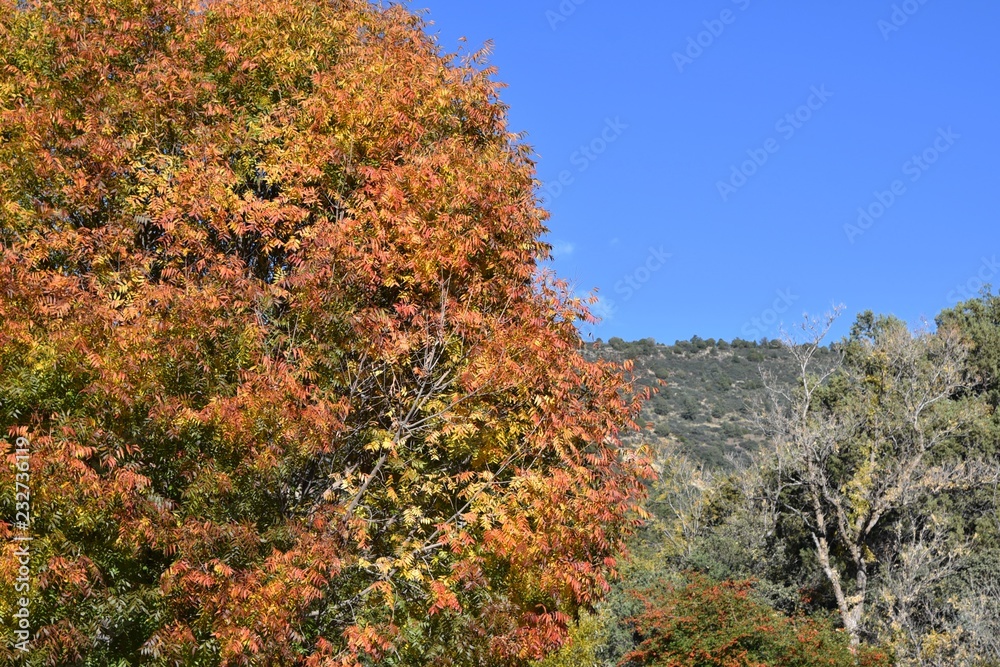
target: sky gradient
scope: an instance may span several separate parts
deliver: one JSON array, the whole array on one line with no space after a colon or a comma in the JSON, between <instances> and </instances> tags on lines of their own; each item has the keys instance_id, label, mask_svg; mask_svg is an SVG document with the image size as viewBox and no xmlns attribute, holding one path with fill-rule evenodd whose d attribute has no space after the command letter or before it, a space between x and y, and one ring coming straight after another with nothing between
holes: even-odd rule
<instances>
[{"instance_id":1,"label":"sky gradient","mask_svg":"<svg viewBox=\"0 0 1000 667\"><path fill-rule=\"evenodd\" d=\"M1000 286L998 87L1000 83L1000 3L983 0L965 2L860 0L766 3L761 0L623 3L595 0L417 0L446 51L457 51L462 36L473 51L491 39L513 131L523 131L536 152L555 253L554 269L582 294L598 289L603 323L587 332L588 337L654 338L667 343L697 335L723 339L776 337L779 328L843 303L846 309L834 332L843 335L858 311L892 313L915 325L975 293L985 281Z\"/></svg>"}]
</instances>

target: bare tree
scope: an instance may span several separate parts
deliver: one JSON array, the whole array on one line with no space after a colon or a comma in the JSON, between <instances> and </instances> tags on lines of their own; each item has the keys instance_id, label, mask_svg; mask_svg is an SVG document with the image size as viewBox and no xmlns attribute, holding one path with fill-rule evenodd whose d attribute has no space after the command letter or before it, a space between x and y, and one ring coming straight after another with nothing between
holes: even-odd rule
<instances>
[{"instance_id":1,"label":"bare tree","mask_svg":"<svg viewBox=\"0 0 1000 667\"><path fill-rule=\"evenodd\" d=\"M696 463L679 451L671 448L657 450L654 465L659 475L659 481L654 487L649 502L650 507L657 510L652 523L658 528L667 549L671 554L689 557L697 545L697 541L704 533L709 522L708 512L713 490L716 486L715 475L702 464Z\"/></svg>"},{"instance_id":2,"label":"bare tree","mask_svg":"<svg viewBox=\"0 0 1000 667\"><path fill-rule=\"evenodd\" d=\"M930 628L942 630L941 636L956 639L939 643L939 649L943 649L945 644L958 644L953 610L939 598L940 586L958 573L962 559L967 555L969 544L957 540L953 532L933 517L924 521L915 516L915 520L896 523L889 541L890 562L884 564L879 577L874 624L880 629L880 636L890 639L896 650L897 661L904 665L926 665L931 656L926 655L924 641ZM954 665L957 657L950 646L946 653Z\"/></svg>"},{"instance_id":3,"label":"bare tree","mask_svg":"<svg viewBox=\"0 0 1000 667\"><path fill-rule=\"evenodd\" d=\"M963 638L969 652L984 664L1000 664L1000 572L981 573L972 577L965 585L970 594L956 601L957 611L957 626L962 628Z\"/></svg>"},{"instance_id":4,"label":"bare tree","mask_svg":"<svg viewBox=\"0 0 1000 667\"><path fill-rule=\"evenodd\" d=\"M758 456L758 462L772 471L776 486L768 497L773 511L795 515L805 524L814 546L814 553L835 598L843 625L856 645L865 633L864 621L873 595L872 577L887 568L916 568L897 581L907 591L919 586L928 567L944 563L935 547L920 553L918 546L928 535L895 529L900 517L917 515L928 498L968 484L970 471L964 463L938 461L933 453L968 424L972 414L961 403L949 400L963 385L962 367L967 352L955 332L913 333L897 320L877 320L841 348L846 357L825 368L816 368L815 358L837 314L804 323L805 343L785 339L798 366L799 378L795 387L782 387L765 377L766 397L759 424L774 445Z\"/></svg>"}]
</instances>

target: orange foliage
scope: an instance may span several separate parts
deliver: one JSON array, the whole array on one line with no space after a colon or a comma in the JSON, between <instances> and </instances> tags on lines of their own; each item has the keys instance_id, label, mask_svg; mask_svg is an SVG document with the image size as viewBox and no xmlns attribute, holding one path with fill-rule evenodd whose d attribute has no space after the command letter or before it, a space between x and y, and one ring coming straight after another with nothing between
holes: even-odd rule
<instances>
[{"instance_id":1,"label":"orange foliage","mask_svg":"<svg viewBox=\"0 0 1000 667\"><path fill-rule=\"evenodd\" d=\"M575 325L588 311L537 264L548 255L530 152L508 128L493 71L477 53L460 61L441 53L418 18L398 6L380 11L362 0L225 0L208 4L183 0L0 0L0 429L31 439L35 558L32 655L41 665L143 658L154 664L362 665L417 649L441 664L517 664L560 645L574 609L601 597L632 524L644 463L619 449L619 432L633 427L639 399L615 367L582 359ZM12 516L13 467L0 471L4 517ZM0 566L0 598L12 597L12 568ZM456 648L434 656L427 641Z\"/></svg>"}]
</instances>

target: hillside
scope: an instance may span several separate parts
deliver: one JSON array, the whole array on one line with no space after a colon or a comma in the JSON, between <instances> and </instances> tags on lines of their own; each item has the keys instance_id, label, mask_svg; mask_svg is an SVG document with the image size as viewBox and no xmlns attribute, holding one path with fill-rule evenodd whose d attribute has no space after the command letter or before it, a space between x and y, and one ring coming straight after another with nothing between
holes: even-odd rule
<instances>
[{"instance_id":1,"label":"hillside","mask_svg":"<svg viewBox=\"0 0 1000 667\"><path fill-rule=\"evenodd\" d=\"M794 383L797 371L787 348L779 341L718 341L695 336L688 341L678 341L672 345L660 344L651 338L630 342L615 337L605 342L599 340L590 346L591 353L615 361L634 360L634 380L645 386L658 387L658 391L647 404L643 415L658 438L676 442L684 452L709 465L725 465L727 453L757 447L757 435L747 421L747 406L763 389L762 372L766 372L782 384ZM832 360L835 353L828 348L823 348L817 361Z\"/></svg>"}]
</instances>

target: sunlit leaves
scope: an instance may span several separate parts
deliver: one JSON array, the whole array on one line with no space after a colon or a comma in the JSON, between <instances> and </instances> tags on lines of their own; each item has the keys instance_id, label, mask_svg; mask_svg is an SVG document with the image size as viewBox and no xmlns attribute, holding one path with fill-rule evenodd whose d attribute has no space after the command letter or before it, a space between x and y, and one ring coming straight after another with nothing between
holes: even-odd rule
<instances>
[{"instance_id":1,"label":"sunlit leaves","mask_svg":"<svg viewBox=\"0 0 1000 667\"><path fill-rule=\"evenodd\" d=\"M39 625L31 657L37 664L105 663L145 656L155 664L263 664L364 665L387 659L423 664L436 646L451 646L453 664L517 664L559 646L572 613L601 596L633 521L642 461L620 456L618 434L634 426L638 398L609 364L584 362L573 322L587 317L560 282L537 276L546 213L538 207L530 152L508 131L492 70L441 54L417 18L399 6L380 10L361 0L221 0L205 7L193 0L36 0L20 10L5 4L0 27L0 430L22 429L35 444L39 579L33 619ZM124 610L131 595L149 611L133 621ZM4 468L2 503L10 510L10 468ZM0 592L10 593L9 570L3 570Z\"/></svg>"}]
</instances>

